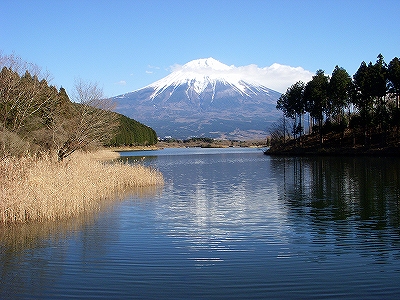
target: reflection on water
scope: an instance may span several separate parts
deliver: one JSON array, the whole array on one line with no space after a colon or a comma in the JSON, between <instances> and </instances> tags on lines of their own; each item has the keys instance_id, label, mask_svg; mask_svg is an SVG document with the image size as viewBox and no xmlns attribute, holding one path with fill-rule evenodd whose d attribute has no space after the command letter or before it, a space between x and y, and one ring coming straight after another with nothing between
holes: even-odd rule
<instances>
[{"instance_id":1,"label":"reflection on water","mask_svg":"<svg viewBox=\"0 0 400 300\"><path fill-rule=\"evenodd\" d=\"M160 158L158 164L169 181L168 190L165 196L170 199L157 207L157 219L170 236L184 238L190 243L187 249L193 260L197 261L202 265L208 262L222 261L227 251L248 251L249 249L241 247L238 242L245 242L259 236L269 240L282 240L284 236L280 224L285 223L286 213L284 209L276 205L276 201L270 201L277 197L277 186L275 180L266 181L262 174L269 174L269 166L263 163L265 158L261 153L254 152L255 155L232 154L224 157L210 155L205 158L201 154L183 158L178 161L172 158Z\"/></svg>"},{"instance_id":2,"label":"reflection on water","mask_svg":"<svg viewBox=\"0 0 400 300\"><path fill-rule=\"evenodd\" d=\"M388 261L390 257L400 259L400 160L396 158L374 158L370 157L354 158L329 158L325 157L315 158L307 158L303 157L289 158L284 157L271 160L273 173L280 178L278 199L288 210L288 214L293 225L293 230L299 232L306 231L310 242L324 244L328 239L339 253L345 251L352 252L356 249L362 251L362 255L373 256L379 264Z\"/></svg>"},{"instance_id":3,"label":"reflection on water","mask_svg":"<svg viewBox=\"0 0 400 300\"><path fill-rule=\"evenodd\" d=\"M163 172L165 184L162 190L128 197L91 215L60 223L33 224L5 229L0 235L0 298L53 298L161 299L325 299L329 298L364 299L396 299L400 293L400 196L400 160L393 158L307 158L269 157L254 149L198 149L171 149L125 153L123 159L152 166Z\"/></svg>"},{"instance_id":4,"label":"reflection on water","mask_svg":"<svg viewBox=\"0 0 400 300\"><path fill-rule=\"evenodd\" d=\"M298 158L278 158L271 161L273 173L280 178L279 197L295 215L305 213L315 218L316 224L320 221L363 220L362 224L373 229L384 229L390 227L398 228L400 223L399 205L400 193L400 159L386 159L365 157L361 158Z\"/></svg>"},{"instance_id":5,"label":"reflection on water","mask_svg":"<svg viewBox=\"0 0 400 300\"><path fill-rule=\"evenodd\" d=\"M69 254L72 248L66 241L72 239L76 239L82 242L82 248L73 249L73 255L85 255L90 256L97 251L101 251L107 241L107 235L103 236L100 232L88 236L85 234L88 228L96 227L102 216L109 213L118 202L114 198L99 203L98 211L85 212L74 218L65 220L23 223L19 224L0 224L0 299L30 298L30 294L36 294L43 298L49 297L41 294L41 291L50 288L54 279L65 273L65 266L70 265ZM116 198L123 199L128 196L146 200L160 194L160 187L142 187L119 194ZM33 299L39 298L33 295ZM111 224L106 225L112 228Z\"/></svg>"}]
</instances>

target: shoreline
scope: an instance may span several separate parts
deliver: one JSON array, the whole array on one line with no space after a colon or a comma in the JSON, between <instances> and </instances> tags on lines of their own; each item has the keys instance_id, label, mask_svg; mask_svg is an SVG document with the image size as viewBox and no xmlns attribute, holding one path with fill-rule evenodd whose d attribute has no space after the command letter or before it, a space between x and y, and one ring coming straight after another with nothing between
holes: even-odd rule
<instances>
[{"instance_id":1,"label":"shoreline","mask_svg":"<svg viewBox=\"0 0 400 300\"><path fill-rule=\"evenodd\" d=\"M400 156L400 147L386 147L376 148L360 146L356 147L299 147L287 148L271 148L263 152L265 155L276 156L355 156L355 157L359 156L392 157Z\"/></svg>"},{"instance_id":2,"label":"shoreline","mask_svg":"<svg viewBox=\"0 0 400 300\"><path fill-rule=\"evenodd\" d=\"M220 140L216 140L210 143L201 141L192 141L188 142L178 141L167 142L165 141L161 141L154 145L150 146L131 146L115 147L103 148L118 152L125 151L137 151L156 150L160 150L166 148L186 148L190 147L209 148L220 148L239 147L262 148L267 147L266 140L258 140L240 141Z\"/></svg>"},{"instance_id":3,"label":"shoreline","mask_svg":"<svg viewBox=\"0 0 400 300\"><path fill-rule=\"evenodd\" d=\"M318 134L313 134L305 135L299 138L276 144L270 147L264 154L269 155L314 156L396 156L400 156L400 139L395 132L371 134L367 137L362 132L347 130L342 133L331 133L325 134L321 144L321 136Z\"/></svg>"},{"instance_id":4,"label":"shoreline","mask_svg":"<svg viewBox=\"0 0 400 300\"><path fill-rule=\"evenodd\" d=\"M385 157L396 157L396 156L400 157L400 149L396 148L384 149L356 149L358 148L352 149L345 148L335 149L330 149L320 148L322 149L315 150L299 149L287 151L277 151L279 150L268 151L270 150L264 151L264 155L275 156L349 156L360 157L364 156Z\"/></svg>"}]
</instances>

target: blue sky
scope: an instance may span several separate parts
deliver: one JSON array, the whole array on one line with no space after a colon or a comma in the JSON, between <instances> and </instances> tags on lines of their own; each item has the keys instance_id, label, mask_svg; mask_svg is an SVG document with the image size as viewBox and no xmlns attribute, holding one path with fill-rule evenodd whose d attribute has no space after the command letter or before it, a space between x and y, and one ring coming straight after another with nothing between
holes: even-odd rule
<instances>
[{"instance_id":1,"label":"blue sky","mask_svg":"<svg viewBox=\"0 0 400 300\"><path fill-rule=\"evenodd\" d=\"M394 57L400 57L400 0L321 0L317 1L307 0L214 0L110 0L106 1L96 0L0 0L0 49L3 55L14 54L47 70L53 75L52 85L63 86L70 94L76 78L99 83L107 96L114 96L141 88L169 74L172 66L184 64L194 59L212 57L227 65L242 66L253 64L262 69L275 63L295 67L300 67L313 73L319 68L331 73L336 64L343 67L353 76L362 61L375 61L378 54L382 52L387 63Z\"/></svg>"}]
</instances>

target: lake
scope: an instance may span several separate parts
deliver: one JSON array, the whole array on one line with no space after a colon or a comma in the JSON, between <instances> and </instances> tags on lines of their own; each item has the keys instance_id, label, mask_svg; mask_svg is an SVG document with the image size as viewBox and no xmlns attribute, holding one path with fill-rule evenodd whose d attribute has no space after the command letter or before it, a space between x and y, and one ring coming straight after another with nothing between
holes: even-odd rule
<instances>
[{"instance_id":1,"label":"lake","mask_svg":"<svg viewBox=\"0 0 400 300\"><path fill-rule=\"evenodd\" d=\"M121 199L105 204L100 211L71 220L0 228L0 299L345 299L400 299L400 158L344 157L269 157L259 149L243 148L209 149L191 148L149 151L121 152L122 160L154 167L164 173L165 185L157 189L142 189Z\"/></svg>"}]
</instances>

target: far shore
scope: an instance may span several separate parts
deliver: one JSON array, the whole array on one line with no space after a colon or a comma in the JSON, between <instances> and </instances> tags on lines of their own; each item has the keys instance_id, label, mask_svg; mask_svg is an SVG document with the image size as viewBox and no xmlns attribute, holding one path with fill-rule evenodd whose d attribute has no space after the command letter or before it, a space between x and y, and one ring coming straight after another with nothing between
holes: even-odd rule
<instances>
[{"instance_id":1,"label":"far shore","mask_svg":"<svg viewBox=\"0 0 400 300\"><path fill-rule=\"evenodd\" d=\"M190 147L209 148L224 148L237 147L260 148L266 148L267 146L266 140L233 141L225 140L216 140L211 143L209 143L198 141L185 142L179 141L167 142L161 141L154 145L145 146L141 145L137 146L106 147L90 152L89 153L90 157L96 160L111 160L120 158L120 152L129 151L145 151L160 150L166 148L186 148Z\"/></svg>"},{"instance_id":2,"label":"far shore","mask_svg":"<svg viewBox=\"0 0 400 300\"><path fill-rule=\"evenodd\" d=\"M213 142L195 141L185 142L187 141L159 141L156 145L146 146L130 146L114 147L104 148L103 150L97 151L100 153L109 151L112 152L135 151L158 150L166 148L185 148L190 147L213 148L218 148L241 147L252 147L257 148L267 147L267 140L255 140L241 141L219 140L214 140Z\"/></svg>"}]
</instances>

